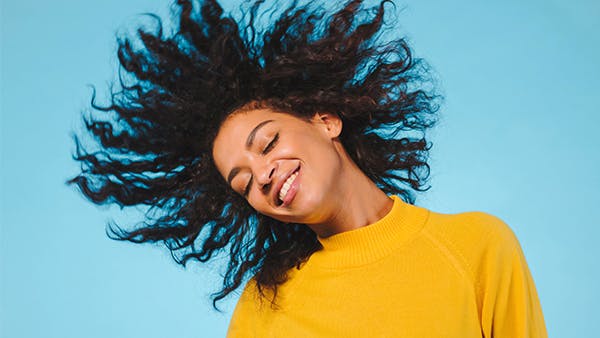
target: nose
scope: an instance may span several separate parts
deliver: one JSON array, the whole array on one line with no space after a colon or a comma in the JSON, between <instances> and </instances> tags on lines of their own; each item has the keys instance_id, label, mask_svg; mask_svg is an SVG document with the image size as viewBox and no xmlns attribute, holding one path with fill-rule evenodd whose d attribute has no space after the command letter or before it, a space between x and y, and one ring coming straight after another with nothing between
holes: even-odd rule
<instances>
[{"instance_id":1,"label":"nose","mask_svg":"<svg viewBox=\"0 0 600 338\"><path fill-rule=\"evenodd\" d=\"M270 188L273 179L278 165L274 162L271 163L266 163L264 164L256 170L256 181L262 191L268 191L268 188Z\"/></svg>"}]
</instances>

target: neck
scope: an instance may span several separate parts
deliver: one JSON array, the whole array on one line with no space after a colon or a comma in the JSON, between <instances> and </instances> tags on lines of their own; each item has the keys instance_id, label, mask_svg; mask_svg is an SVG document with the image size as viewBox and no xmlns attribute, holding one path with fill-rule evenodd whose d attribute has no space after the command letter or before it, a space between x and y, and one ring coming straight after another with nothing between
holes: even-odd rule
<instances>
[{"instance_id":1,"label":"neck","mask_svg":"<svg viewBox=\"0 0 600 338\"><path fill-rule=\"evenodd\" d=\"M390 198L369 179L354 163L346 154L345 164L340 171L339 180L342 184L337 184L338 188L334 195L335 196L329 208L332 211L327 218L318 223L308 225L319 237L324 238L343 232L352 230L363 227L376 222L385 216L391 209L394 201Z\"/></svg>"}]
</instances>

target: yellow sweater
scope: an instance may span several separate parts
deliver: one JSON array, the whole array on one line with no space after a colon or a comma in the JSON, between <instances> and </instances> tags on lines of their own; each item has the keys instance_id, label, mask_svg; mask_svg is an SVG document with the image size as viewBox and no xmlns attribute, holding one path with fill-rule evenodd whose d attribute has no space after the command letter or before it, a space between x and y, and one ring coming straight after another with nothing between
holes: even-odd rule
<instances>
[{"instance_id":1,"label":"yellow sweater","mask_svg":"<svg viewBox=\"0 0 600 338\"><path fill-rule=\"evenodd\" d=\"M422 338L445 337L449 338L494 337L498 338L547 337L543 315L535 286L519 243L511 229L498 218L482 212L473 212L451 215L437 213L406 203L395 195L393 208L384 218L368 226L319 239L324 249L314 253L301 268L290 270L290 279L278 289L277 301L281 308L275 312L266 300L261 307L253 279L247 283L234 311L226 337L279 337L286 338L303 337L417 337Z\"/></svg>"}]
</instances>

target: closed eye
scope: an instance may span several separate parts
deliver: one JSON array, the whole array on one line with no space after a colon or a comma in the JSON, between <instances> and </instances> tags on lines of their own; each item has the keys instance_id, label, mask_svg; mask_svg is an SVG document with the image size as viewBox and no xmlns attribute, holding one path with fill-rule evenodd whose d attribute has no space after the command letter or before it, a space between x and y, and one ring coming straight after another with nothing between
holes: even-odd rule
<instances>
[{"instance_id":1,"label":"closed eye","mask_svg":"<svg viewBox=\"0 0 600 338\"><path fill-rule=\"evenodd\" d=\"M248 183L245 188L243 194L243 196L247 198L249 194L249 192L253 179L253 177L250 177L250 181L249 179Z\"/></svg>"},{"instance_id":2,"label":"closed eye","mask_svg":"<svg viewBox=\"0 0 600 338\"><path fill-rule=\"evenodd\" d=\"M265 148L262 153L263 155L266 154L273 149L273 147L277 144L279 137L279 133L277 133L271 141Z\"/></svg>"}]
</instances>

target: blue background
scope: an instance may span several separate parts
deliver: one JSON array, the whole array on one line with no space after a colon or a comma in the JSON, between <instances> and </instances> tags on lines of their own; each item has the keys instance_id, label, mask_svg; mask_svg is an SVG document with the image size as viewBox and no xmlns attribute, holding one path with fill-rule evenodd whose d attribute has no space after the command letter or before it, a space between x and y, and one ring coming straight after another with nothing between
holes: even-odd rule
<instances>
[{"instance_id":1,"label":"blue background","mask_svg":"<svg viewBox=\"0 0 600 338\"><path fill-rule=\"evenodd\" d=\"M435 70L445 99L439 124L433 133L431 190L418 198L417 204L442 212L483 210L499 216L511 226L519 238L537 286L551 337L584 337L600 332L598 278L600 272L598 241L600 233L600 121L598 103L600 84L600 9L598 1L536 0L498 3L412 0L399 3L400 32L408 36L417 55L426 59ZM104 234L104 223L111 218L133 219L135 214L121 214L117 208L98 208L88 203L63 182L78 171L70 156L73 146L68 134L80 125L80 112L88 107L91 83L104 93L117 70L114 33L119 29L134 26L140 12L169 13L169 2L136 0L70 1L1 1L1 234L1 289L0 336L8 338L29 337L223 337L237 296L222 304L224 314L213 312L208 296L219 288L218 261L207 267L192 265L186 270L174 264L165 248L111 241ZM230 0L225 7L234 8Z\"/></svg>"}]
</instances>

